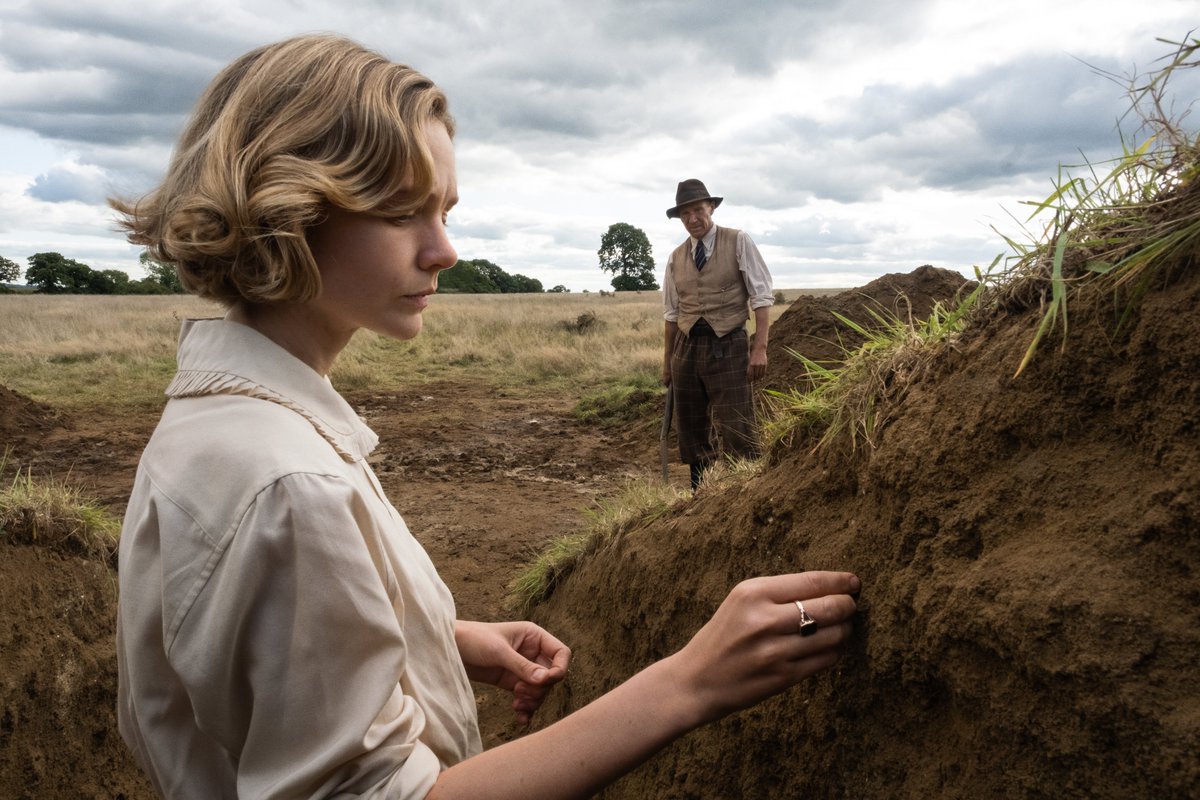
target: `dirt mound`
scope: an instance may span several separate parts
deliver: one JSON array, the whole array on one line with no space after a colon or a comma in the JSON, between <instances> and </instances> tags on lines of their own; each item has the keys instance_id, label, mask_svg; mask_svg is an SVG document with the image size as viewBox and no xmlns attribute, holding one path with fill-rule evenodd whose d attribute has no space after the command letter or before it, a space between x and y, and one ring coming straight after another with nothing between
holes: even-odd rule
<instances>
[{"instance_id":1,"label":"dirt mound","mask_svg":"<svg viewBox=\"0 0 1200 800\"><path fill-rule=\"evenodd\" d=\"M883 276L859 288L828 296L800 295L771 326L768 347L769 372L762 388L777 390L792 388L807 389L809 384L803 363L792 353L798 353L822 365L834 365L842 362L846 351L857 349L865 338L837 318L836 313L869 330L880 326L875 314L886 320L898 319L905 322L928 319L937 303L946 306L973 289L976 284L968 281L958 272L924 265L908 273L894 273Z\"/></svg>"},{"instance_id":2,"label":"dirt mound","mask_svg":"<svg viewBox=\"0 0 1200 800\"><path fill-rule=\"evenodd\" d=\"M0 455L9 447L17 455L28 452L38 444L50 430L70 425L68 419L62 414L47 406L0 385Z\"/></svg>"},{"instance_id":3,"label":"dirt mound","mask_svg":"<svg viewBox=\"0 0 1200 800\"><path fill-rule=\"evenodd\" d=\"M102 562L64 555L43 547L0 544L0 694L0 795L9 798L149 798L154 794L135 766L115 727L116 664L113 642L116 607L115 575Z\"/></svg>"},{"instance_id":4,"label":"dirt mound","mask_svg":"<svg viewBox=\"0 0 1200 800\"><path fill-rule=\"evenodd\" d=\"M863 578L861 616L851 650L838 668L760 706L687 736L607 791L605 798L1185 797L1200 783L1200 406L1200 269L1146 297L1133 325L1114 336L1111 301L1074 306L1065 351L1048 344L1019 378L1012 378L1039 320L1036 309L995 318L945 349L929 374L890 410L875 447L852 453L796 447L739 489L699 493L688 510L630 533L605 556L585 563L534 616L572 646L575 656L567 689L554 697L551 717L581 706L648 663L680 648L736 581L751 575L824 568L852 570Z\"/></svg>"}]
</instances>

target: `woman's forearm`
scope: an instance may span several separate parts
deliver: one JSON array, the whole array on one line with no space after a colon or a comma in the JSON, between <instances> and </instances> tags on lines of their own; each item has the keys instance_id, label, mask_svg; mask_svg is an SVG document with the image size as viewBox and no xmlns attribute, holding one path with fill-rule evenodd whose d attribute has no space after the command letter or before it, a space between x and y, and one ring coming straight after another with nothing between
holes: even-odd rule
<instances>
[{"instance_id":1,"label":"woman's forearm","mask_svg":"<svg viewBox=\"0 0 1200 800\"><path fill-rule=\"evenodd\" d=\"M849 633L861 582L850 573L812 572L745 580L733 589L712 617L680 651L642 670L620 686L550 727L467 760L442 773L429 796L433 798L571 798L588 796L632 769L689 730L782 691L836 662Z\"/></svg>"},{"instance_id":2,"label":"woman's forearm","mask_svg":"<svg viewBox=\"0 0 1200 800\"><path fill-rule=\"evenodd\" d=\"M452 800L456 798L575 798L591 796L703 721L701 708L688 692L679 691L683 677L676 668L676 656L655 663L605 695L549 727L480 754L443 772L428 796L430 800Z\"/></svg>"}]
</instances>

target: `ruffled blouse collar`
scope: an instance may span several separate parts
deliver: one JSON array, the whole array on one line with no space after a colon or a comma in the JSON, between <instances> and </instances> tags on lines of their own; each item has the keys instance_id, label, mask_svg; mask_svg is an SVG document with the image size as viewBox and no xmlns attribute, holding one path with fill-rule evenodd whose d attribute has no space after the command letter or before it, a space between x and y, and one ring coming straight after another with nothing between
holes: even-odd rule
<instances>
[{"instance_id":1,"label":"ruffled blouse collar","mask_svg":"<svg viewBox=\"0 0 1200 800\"><path fill-rule=\"evenodd\" d=\"M178 371L166 391L167 397L176 398L223 394L243 395L277 403L303 416L330 443L344 460L353 461L365 459L378 443L378 437L336 391L328 379L252 328L222 319L190 319L183 322L179 336Z\"/></svg>"}]
</instances>

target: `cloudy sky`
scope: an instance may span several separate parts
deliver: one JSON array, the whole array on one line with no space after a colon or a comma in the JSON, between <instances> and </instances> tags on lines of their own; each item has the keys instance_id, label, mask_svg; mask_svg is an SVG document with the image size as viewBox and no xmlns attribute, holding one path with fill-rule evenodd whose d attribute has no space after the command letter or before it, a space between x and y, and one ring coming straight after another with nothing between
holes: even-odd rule
<instances>
[{"instance_id":1,"label":"cloudy sky","mask_svg":"<svg viewBox=\"0 0 1200 800\"><path fill-rule=\"evenodd\" d=\"M848 287L927 263L971 273L1005 249L999 232L1019 236L1029 201L1048 195L1059 166L1110 158L1137 126L1119 119L1129 104L1123 87L1108 77L1146 71L1171 49L1156 38L1178 41L1200 24L1194 0L900 0L503 0L183 0L103 0L0 0L0 254L22 264L35 252L56 251L100 269L117 268L139 277L136 249L114 232L106 194L140 195L160 177L180 128L202 88L227 61L256 46L302 32L340 32L427 73L446 90L459 125L457 145L461 202L450 223L460 258L487 258L505 269L576 290L609 288L595 255L607 226L622 221L643 228L652 242L657 272L685 231L665 215L680 179L698 177L725 200L715 220L752 233L781 287ZM1200 88L1190 75L1175 88Z\"/></svg>"}]
</instances>

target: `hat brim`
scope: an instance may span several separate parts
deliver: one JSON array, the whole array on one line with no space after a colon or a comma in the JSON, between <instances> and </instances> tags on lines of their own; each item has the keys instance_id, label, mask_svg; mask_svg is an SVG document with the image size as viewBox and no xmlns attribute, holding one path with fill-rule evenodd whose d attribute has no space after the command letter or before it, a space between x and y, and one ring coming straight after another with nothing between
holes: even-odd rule
<instances>
[{"instance_id":1,"label":"hat brim","mask_svg":"<svg viewBox=\"0 0 1200 800\"><path fill-rule=\"evenodd\" d=\"M680 209L688 205L706 200L712 202L714 210L722 203L723 197L711 197L706 197L696 198L668 209L666 212L668 218L678 218L680 215Z\"/></svg>"}]
</instances>

